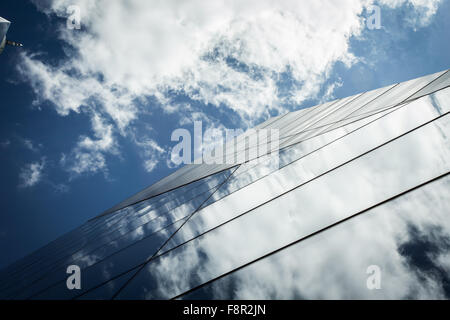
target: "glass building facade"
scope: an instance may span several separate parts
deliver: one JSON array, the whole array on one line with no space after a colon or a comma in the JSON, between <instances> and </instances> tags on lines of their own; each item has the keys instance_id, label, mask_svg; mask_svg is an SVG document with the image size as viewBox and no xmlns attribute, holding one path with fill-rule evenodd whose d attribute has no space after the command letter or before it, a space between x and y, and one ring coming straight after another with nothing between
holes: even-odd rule
<instances>
[{"instance_id":1,"label":"glass building facade","mask_svg":"<svg viewBox=\"0 0 450 320\"><path fill-rule=\"evenodd\" d=\"M450 116L450 71L441 72L278 116L259 125L257 129L279 129L279 141L258 140L257 144L268 144L268 154L231 164L187 165L163 179L1 271L0 276L0 299L430 299L450 298ZM68 290L66 281L69 276L66 271L71 264L81 267L81 289ZM244 134L227 143L224 150L238 155L258 146L246 144L244 148L231 148L251 133ZM379 285L374 288L370 284L375 275Z\"/></svg>"}]
</instances>

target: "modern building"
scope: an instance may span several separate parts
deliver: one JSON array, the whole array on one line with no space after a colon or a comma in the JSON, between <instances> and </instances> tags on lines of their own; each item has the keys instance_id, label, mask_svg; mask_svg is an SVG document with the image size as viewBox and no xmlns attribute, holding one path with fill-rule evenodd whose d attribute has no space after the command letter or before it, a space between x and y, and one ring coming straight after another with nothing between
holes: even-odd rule
<instances>
[{"instance_id":1,"label":"modern building","mask_svg":"<svg viewBox=\"0 0 450 320\"><path fill-rule=\"evenodd\" d=\"M450 297L450 90L450 71L446 70L430 75L278 116L259 125L256 129L279 129L279 142L258 140L258 144L269 144L268 154L229 164L194 164L186 166L3 270L0 274L0 299L328 299L421 299ZM231 146L254 132L249 132L228 143L226 150L239 154L257 146L253 143L235 151ZM80 275L80 289L69 289L71 282L76 274ZM74 265L80 267L80 273L68 267Z\"/></svg>"},{"instance_id":2,"label":"modern building","mask_svg":"<svg viewBox=\"0 0 450 320\"><path fill-rule=\"evenodd\" d=\"M6 35L10 25L10 22L7 20L1 17L0 18L0 54L2 53L6 45Z\"/></svg>"},{"instance_id":3,"label":"modern building","mask_svg":"<svg viewBox=\"0 0 450 320\"><path fill-rule=\"evenodd\" d=\"M13 41L7 40L6 35L10 26L11 22L1 17L0 18L0 55L4 50L6 45L21 47L24 46L20 43L18 43Z\"/></svg>"}]
</instances>

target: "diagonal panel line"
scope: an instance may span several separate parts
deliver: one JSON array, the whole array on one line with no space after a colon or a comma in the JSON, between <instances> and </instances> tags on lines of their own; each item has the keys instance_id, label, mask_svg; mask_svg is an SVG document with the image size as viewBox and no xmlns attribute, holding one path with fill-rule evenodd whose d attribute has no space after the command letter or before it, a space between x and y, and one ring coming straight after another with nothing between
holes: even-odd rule
<instances>
[{"instance_id":1,"label":"diagonal panel line","mask_svg":"<svg viewBox=\"0 0 450 320\"><path fill-rule=\"evenodd\" d=\"M188 215L176 220L162 228L154 232L135 242L128 245L121 249L110 254L99 261L88 267L90 268L102 262L112 256L144 240L149 237L158 232L166 229L172 226L176 223L186 219L190 219L191 216L196 213L206 201L210 199L213 194L226 182L237 169L237 167L222 182L200 194L200 195L210 191L214 190L211 195L206 198L192 214ZM33 294L26 299L31 299L41 294L47 290L57 285L64 280L60 280ZM79 295L81 296L95 289L104 283L96 286L90 289ZM173 235L163 244L163 246L171 239ZM179 228L181 228L187 221L186 220ZM163 248L161 246L155 254ZM174 233L178 232L179 229L177 229ZM127 272L133 269L134 268L127 270ZM150 221L142 225L150 223ZM177 207L170 209L172 210ZM122 234L119 238L123 236ZM97 247L94 251L98 249ZM167 214L168 212L163 213ZM119 276L123 274L121 273ZM132 232L133 230L129 231ZM111 279L107 280L110 281ZM102 247L104 246L99 246ZM42 279L37 279L40 280Z\"/></svg>"},{"instance_id":2,"label":"diagonal panel line","mask_svg":"<svg viewBox=\"0 0 450 320\"><path fill-rule=\"evenodd\" d=\"M346 102L340 106L336 109L331 111L328 113L324 114L327 110L332 109L332 107L343 99L337 100L328 106L323 110L321 110L316 114L311 117L305 121L310 121L315 116L319 116L320 118L314 120L310 123L300 132L293 134L292 137L298 135L304 132L304 131L323 119L327 118L330 115L343 108L349 104L355 101L365 94L366 92L358 94L352 99ZM250 151L251 149L272 143L272 140L269 140L262 143L252 146L245 147L245 149L239 149L232 152L226 154L225 156ZM290 122L284 125L286 127L298 121L303 117L311 112L308 113L298 118L294 119ZM289 136L283 136L278 139L281 140L286 138ZM314 112L316 106L310 108ZM300 122L299 125L303 125ZM292 112L288 113L289 114Z\"/></svg>"},{"instance_id":3,"label":"diagonal panel line","mask_svg":"<svg viewBox=\"0 0 450 320\"><path fill-rule=\"evenodd\" d=\"M317 134L313 136L286 146L279 149L282 150L287 147L289 147L298 143L331 131L341 127L333 127L333 125L346 120L349 120L353 117L347 116L340 120L335 121L316 127L312 127L313 125L340 110L342 110L342 107L356 100L359 96L358 96L332 112L321 118L317 121L309 125L303 129L301 131L280 137L280 140L285 140L281 143L285 143L291 140L295 137L309 131L312 131L316 129L325 128ZM345 125L353 123L364 119L371 116L397 107L403 105L408 104L419 99L423 97L423 96L418 97L414 99L410 99L412 96L429 85L444 75L441 75L429 83L417 90L411 95L407 98L387 108L383 108L378 111L377 109L367 112L368 113L374 111L376 112L364 116L365 113L361 114L362 117L346 124ZM396 87L403 83L397 83L390 88L373 99L366 103L361 107L351 113L355 112L363 107L369 103L374 101ZM447 86L436 90L424 96L433 94L437 92L445 89L449 87ZM244 150L246 151L252 148L270 143L270 140L259 145L250 147ZM259 158L260 156L253 158L252 160ZM359 95L361 96L363 94L367 92L365 92Z\"/></svg>"},{"instance_id":4,"label":"diagonal panel line","mask_svg":"<svg viewBox=\"0 0 450 320\"><path fill-rule=\"evenodd\" d=\"M434 82L441 78L445 75L450 72L450 70L448 70L442 73L442 74L431 81L420 89L415 92L409 96L403 101L407 101L407 100L412 98L415 95L430 85ZM415 98L414 100L418 99L419 98L433 93L439 90L435 90L427 94L425 94L421 96ZM443 89L442 87L441 89Z\"/></svg>"},{"instance_id":5,"label":"diagonal panel line","mask_svg":"<svg viewBox=\"0 0 450 320\"><path fill-rule=\"evenodd\" d=\"M60 261L73 255L90 245L89 238L94 234L91 232L99 232L93 227L88 230L81 236L88 241L83 245L77 248L77 245L79 245L80 239L76 239L67 243L65 243L63 247L56 248L56 252L54 251L52 255L61 254L59 258L51 264L55 264ZM115 228L110 230L104 229L102 236L107 236L120 229L120 226L116 228L123 220L130 216L130 212L124 212L124 214L111 223L110 228ZM18 270L8 276L14 276L18 273L22 273L31 268L36 264L47 258L47 256L42 256L34 261L28 264L23 266ZM34 280L30 283L23 286L19 290L14 293L15 296L19 291L27 288L43 278L43 276ZM15 285L11 284L1 289L6 291ZM158 209L166 204L162 204L152 209L154 210ZM74 250L67 254L67 249ZM164 200L164 197L158 200L159 201ZM51 265L45 266L51 268ZM94 225L97 225L96 221ZM195 189L193 188L188 191ZM155 220L158 216L154 218Z\"/></svg>"},{"instance_id":6,"label":"diagonal panel line","mask_svg":"<svg viewBox=\"0 0 450 320\"><path fill-rule=\"evenodd\" d=\"M326 131L322 131L317 134L313 136L308 137L304 139L285 146L278 150L281 151L311 139L332 131L337 130L350 124L357 123L355 122L361 121L371 116L393 109L393 110L383 115L379 118L375 119L364 125L361 128L396 111L419 99L419 98L411 100L402 102L385 109L381 109L373 113L366 116L362 118L356 119L341 126ZM262 157L267 156L267 154L265 154L244 162L241 164L244 164ZM450 87L450 86L434 91L431 95L435 93ZM296 136L302 133L302 132L295 134L290 136ZM355 131L359 129L359 128L354 130ZM310 131L314 129L310 129Z\"/></svg>"},{"instance_id":7,"label":"diagonal panel line","mask_svg":"<svg viewBox=\"0 0 450 320\"><path fill-rule=\"evenodd\" d=\"M279 118L271 123L260 128L256 129L257 130L263 129L267 127L271 128L276 123L280 126L279 122L287 116L299 111L306 110L303 114L299 114L298 117L295 117L285 124L284 123L284 127L291 125L291 124L300 120L309 115L313 114L316 108L324 104L320 104L309 108L303 108L295 111L287 112ZM257 132L247 136L240 135L233 140L233 145L238 142L239 139L244 139L249 138L253 136L257 136ZM319 114L327 110L343 99L337 99L333 102L323 110L318 111L318 115ZM230 155L237 152L247 151L247 149L242 150L238 150L232 151L228 153L228 148L225 148L224 156ZM261 143L261 145L267 144L271 141L264 142L266 143ZM250 149L251 147L247 148Z\"/></svg>"},{"instance_id":8,"label":"diagonal panel line","mask_svg":"<svg viewBox=\"0 0 450 320\"><path fill-rule=\"evenodd\" d=\"M89 221L98 219L103 217L112 214L117 211L123 209L141 202L146 199L150 199L177 189L195 182L207 177L208 176L201 177L197 179L188 181L179 185L176 185L165 190L164 187L171 183L175 178L179 180L189 173L193 172L185 165L172 173L172 174L163 178L146 188L110 208L106 210L102 213L97 216L90 219ZM148 196L138 196L141 194L149 191L153 187L158 184L163 184L157 188L164 190ZM178 176L175 174L184 169L186 170ZM163 183L161 183L165 180L168 180ZM139 200L132 200L136 198ZM220 171L225 171L225 169Z\"/></svg>"},{"instance_id":9,"label":"diagonal panel line","mask_svg":"<svg viewBox=\"0 0 450 320\"><path fill-rule=\"evenodd\" d=\"M169 193L170 192L201 180L212 176L219 173L235 168L235 167L241 165L239 164L235 164L225 168L198 178L180 185L176 187L166 190L168 191L161 192L156 194L131 203L117 210L121 210L130 206L133 206L140 203L161 195L165 193ZM113 213L117 211L112 211L114 212L107 212L100 215L91 219L90 221L94 220Z\"/></svg>"},{"instance_id":10,"label":"diagonal panel line","mask_svg":"<svg viewBox=\"0 0 450 320\"><path fill-rule=\"evenodd\" d=\"M156 233L162 231L187 218L190 215L188 214L184 216L167 224L167 225L153 232L134 242L130 243L124 247L120 249L109 254L100 260L91 265L86 267L85 270L91 268L107 259L116 254L121 252L126 249L143 241L150 237ZM220 182L215 185L207 190L204 191L179 204L175 207L161 213L157 216L133 229L112 239L111 241L115 241L142 227L151 223L159 217L168 215L170 211L175 209L217 188L221 184ZM30 287L39 281L45 278L51 271L60 269L62 267L61 265L56 268L51 269L45 274L34 280L30 283L22 287L18 290L14 292L13 296L18 294L22 291ZM65 280L58 280L45 288L40 290L36 293L32 294L29 298L30 299L55 286L64 281ZM105 243L97 247L96 247L83 255L79 259L96 251L108 245L108 243ZM120 228L118 228L106 234L105 236L111 235ZM187 190L187 191L191 191L195 189L200 187L200 184L194 187ZM158 209L166 205L164 203L152 209ZM84 247L69 255L70 256L82 250ZM58 259L55 263L61 261L63 257ZM202 201L202 206L204 203Z\"/></svg>"},{"instance_id":11,"label":"diagonal panel line","mask_svg":"<svg viewBox=\"0 0 450 320\"><path fill-rule=\"evenodd\" d=\"M206 201L209 200L220 187L225 184L234 173L239 167L238 165L231 174L219 185L215 191L211 193L211 194L186 220L182 223L180 227L176 229L174 233L168 238L152 256L130 277L116 292L111 298L111 300L115 299L120 292L134 279L147 264L150 261L157 255L159 251L163 249L165 246L175 235L199 210Z\"/></svg>"},{"instance_id":12,"label":"diagonal panel line","mask_svg":"<svg viewBox=\"0 0 450 320\"><path fill-rule=\"evenodd\" d=\"M186 219L187 216L179 219L169 224L164 227L154 231L143 238L136 242L131 243L124 247L106 256L101 260L98 261L84 269L85 272L87 268L92 268L94 267L115 255L120 253L141 242L155 235L156 234L166 230L182 220ZM62 279L35 293L25 299L32 299L38 296L44 292L66 281L66 279ZM121 273L113 278L107 280L106 283L121 276L141 266L141 264L138 265L133 267L125 272ZM82 294L80 296L93 290L99 287L98 285L88 290ZM100 286L104 284L103 282Z\"/></svg>"},{"instance_id":13,"label":"diagonal panel line","mask_svg":"<svg viewBox=\"0 0 450 320\"><path fill-rule=\"evenodd\" d=\"M337 138L326 143L290 162L280 167L279 170L306 157L336 142L373 123L381 119L402 108L409 104L408 102L401 106L396 106L389 109L394 109L371 121L360 126L352 130ZM319 135L343 128L349 125L362 120L367 119L365 118L353 121L341 126L319 134L291 144L283 147L279 150L285 150L295 146L305 141L318 137ZM250 170L258 166L260 164L258 163L233 177L234 180L241 175L245 174ZM254 180L250 183L245 186L247 186L252 184L272 174L277 171L273 171L269 173L258 178ZM267 155L263 155L247 161L246 161L241 164L246 164ZM373 116L389 110L384 110L370 115ZM223 197L224 198L240 190L240 189L232 192ZM435 118L431 120L432 122L438 118Z\"/></svg>"},{"instance_id":14,"label":"diagonal panel line","mask_svg":"<svg viewBox=\"0 0 450 320\"><path fill-rule=\"evenodd\" d=\"M43 259L42 254L46 252L46 250L52 250L53 254L55 250L60 250L63 245L69 244L73 243L74 239L74 235L83 236L87 234L94 228L98 226L98 221L91 225L88 221L78 227L55 239L48 243L42 247L34 251L28 255L14 262L14 263L7 267L8 268L16 264L18 264L15 268L8 270L6 274L1 274L2 282L1 280L0 286L4 286L6 284L3 280L7 277L15 276L17 273L21 273L29 267ZM1 272L6 271L6 268L1 271ZM47 254L43 257L46 258Z\"/></svg>"},{"instance_id":15,"label":"diagonal panel line","mask_svg":"<svg viewBox=\"0 0 450 320\"><path fill-rule=\"evenodd\" d=\"M148 221L130 230L109 240L111 241L116 241L124 237L142 227L151 223L156 219L162 216L167 216L171 210L173 210L209 192L218 186L216 185L211 188L201 193L186 200L175 207L169 210L161 212L160 214L152 218ZM111 253L92 265L85 267L90 268L102 262L112 256L144 240L158 232L166 229L170 227L174 224L188 217L188 215L178 219L155 231L136 241L129 244L125 247ZM49 270L44 274L38 278L33 280L28 284L15 291L11 296L15 296L43 279L50 273L64 267L63 265L59 265L53 268L49 265ZM63 262L64 260L86 248L91 243L88 243L76 251L57 259L53 264ZM86 256L92 254L92 253L109 245L109 243L104 243L94 248L75 259L81 259ZM38 295L48 289L51 288L65 280L59 280L36 293L32 295L32 297ZM112 230L101 236L104 237L114 235L121 227ZM155 210L167 205L162 203L161 205L152 209ZM4 290L6 290L14 286L13 284ZM72 259L70 263L77 261Z\"/></svg>"},{"instance_id":16,"label":"diagonal panel line","mask_svg":"<svg viewBox=\"0 0 450 320\"><path fill-rule=\"evenodd\" d=\"M398 198L404 195L420 188L428 184L438 180L447 176L450 172L450 171L447 172L409 189L395 195L358 212L350 216L316 231L306 236L300 238L266 254L218 276L214 278L188 290L170 299L172 300L181 298L181 297L199 289L231 274L266 258L269 257L305 240L323 232L350 220L371 210L375 208Z\"/></svg>"},{"instance_id":17,"label":"diagonal panel line","mask_svg":"<svg viewBox=\"0 0 450 320\"><path fill-rule=\"evenodd\" d=\"M445 72L441 75L437 77L431 81L424 85L407 97L395 105L399 105L408 101L409 101L409 99L422 90L440 78L448 72L449 71ZM350 118L352 117L350 116L359 110L360 110L365 106L368 104L368 103L353 111L349 114L343 119L341 120L346 120ZM386 91L387 92L401 84L402 83L398 83L398 84ZM331 127L332 129L333 125L332 124L325 128L325 131L326 130ZM374 99L375 100L379 98L379 96ZM319 134L323 132L324 130L322 130ZM384 94L383 92L382 96ZM414 99L415 100L418 98ZM370 101L371 102L374 100Z\"/></svg>"},{"instance_id":18,"label":"diagonal panel line","mask_svg":"<svg viewBox=\"0 0 450 320\"><path fill-rule=\"evenodd\" d=\"M321 121L328 118L328 122L330 118L330 117L336 113L346 109L342 108L339 108L336 110L322 118L305 128L300 132L296 133L298 134L306 132L306 131L311 130L318 128L313 126L320 122ZM372 102L390 91L395 88L400 84L398 83L394 85L393 85L389 88L367 102L361 105L358 109L358 110ZM325 124L324 126L329 126L329 124ZM288 140L283 143L285 143L290 140L293 140L291 139ZM355 99L350 102L357 100ZM310 128L314 127L310 130L309 128ZM370 91L365 92L366 93Z\"/></svg>"},{"instance_id":19,"label":"diagonal panel line","mask_svg":"<svg viewBox=\"0 0 450 320\"><path fill-rule=\"evenodd\" d=\"M359 119L356 120L322 133L312 136L308 137L303 140L295 142L289 145L287 145L279 149L279 151L283 151L299 144L317 137L320 135L343 128L354 123L364 120L368 117L378 115L379 113L386 112L386 113L375 119L356 128L333 140L332 140L292 161L285 165L279 168L280 169L309 155L324 148L325 147L353 133L392 113L407 105L408 103L404 105L399 107L398 106L392 107L394 108L398 107L397 109L385 112L389 110L384 110L370 115L370 116ZM265 154L260 156L253 158L242 163L242 164L246 164L256 160L263 157L267 156L270 154ZM258 163L233 177L235 178L247 172L251 169L259 165ZM255 180L250 184L273 173L272 172L259 178ZM293 135L287 136L284 138L295 136L299 133ZM264 162L271 161L269 159Z\"/></svg>"},{"instance_id":20,"label":"diagonal panel line","mask_svg":"<svg viewBox=\"0 0 450 320\"><path fill-rule=\"evenodd\" d=\"M376 100L383 96L384 96L397 87L401 83L397 83L378 95L372 99L363 104L356 109L352 111L347 115L343 116L344 117L338 120L329 122L320 126L314 127L309 126L307 129L300 132L298 133L303 133L309 131L310 131L321 128L321 127L325 127L329 128L333 126L333 124L340 123L338 122L346 120L349 115L352 114L358 110L362 109L362 108ZM319 122L315 122L313 125L318 123ZM341 112L342 109L337 110ZM332 115L334 114L329 114Z\"/></svg>"}]
</instances>

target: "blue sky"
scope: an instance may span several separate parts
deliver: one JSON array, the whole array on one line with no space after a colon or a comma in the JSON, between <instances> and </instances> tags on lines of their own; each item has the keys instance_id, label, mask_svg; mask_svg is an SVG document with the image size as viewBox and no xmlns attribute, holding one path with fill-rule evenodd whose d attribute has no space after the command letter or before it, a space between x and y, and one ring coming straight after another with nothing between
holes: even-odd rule
<instances>
[{"instance_id":1,"label":"blue sky","mask_svg":"<svg viewBox=\"0 0 450 320\"><path fill-rule=\"evenodd\" d=\"M281 5L268 1L230 2L229 7L223 8L221 4L204 5L200 2L186 2L181 5L173 1L158 3L146 1L80 1L48 0L36 4L26 1L4 1L0 3L0 15L12 22L8 38L25 43L23 49L7 48L0 57L0 95L1 99L0 136L0 172L3 207L0 217L0 268L42 246L175 170L170 164L171 132L180 126L192 130L193 120L202 120L205 127L247 128L271 116L447 69L450 64L449 18L450 1L385 0L375 4L381 7L381 29L368 29L363 19L371 15L367 10L369 1L347 0L336 6L334 1L294 2ZM67 7L76 3L81 9L81 30L66 29Z\"/></svg>"}]
</instances>

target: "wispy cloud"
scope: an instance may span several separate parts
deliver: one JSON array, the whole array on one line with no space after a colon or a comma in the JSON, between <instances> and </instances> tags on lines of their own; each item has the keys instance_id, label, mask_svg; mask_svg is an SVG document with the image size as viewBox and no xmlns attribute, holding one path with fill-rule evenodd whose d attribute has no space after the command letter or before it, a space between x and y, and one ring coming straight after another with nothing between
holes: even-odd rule
<instances>
[{"instance_id":1,"label":"wispy cloud","mask_svg":"<svg viewBox=\"0 0 450 320\"><path fill-rule=\"evenodd\" d=\"M436 13L440 4L442 3L442 0L379 0L378 2L391 8L398 8L402 6L412 9L413 10L405 11L407 15L405 19L407 24L411 27L415 28L427 26L431 22L432 18Z\"/></svg>"},{"instance_id":2,"label":"wispy cloud","mask_svg":"<svg viewBox=\"0 0 450 320\"><path fill-rule=\"evenodd\" d=\"M43 175L43 171L46 165L46 163L45 158L42 158L40 162L34 162L27 165L22 168L19 175L20 181L19 187L31 187L37 184L41 181Z\"/></svg>"},{"instance_id":3,"label":"wispy cloud","mask_svg":"<svg viewBox=\"0 0 450 320\"><path fill-rule=\"evenodd\" d=\"M91 117L92 127L94 134L94 138L81 135L77 144L69 154L63 154L60 160L60 164L70 173L72 178L85 173L95 173L100 171L107 175L106 156L109 154L113 154L117 155L119 153L116 141L114 138L114 129L112 125L107 123L100 115L95 113Z\"/></svg>"},{"instance_id":4,"label":"wispy cloud","mask_svg":"<svg viewBox=\"0 0 450 320\"><path fill-rule=\"evenodd\" d=\"M67 6L77 4L80 8L82 30L68 30L63 23L59 33L61 39L72 48L65 59L55 66L46 63L38 56L24 54L18 68L36 92L36 105L45 100L52 102L58 113L63 116L73 113L86 113L93 117L101 117L111 125L104 136L96 135L96 140L82 135L70 157L73 161L69 169L77 174L107 171L105 153L114 154L113 147L101 148L104 143L116 146L115 132L133 141L129 128L139 121L140 114L159 107L167 114L179 113L181 119L196 113L209 115L216 109L226 116L237 115L243 126L250 126L276 112L284 112L308 99L316 99L336 63L340 62L348 66L358 63L359 57L354 56L349 45L349 38L360 35L365 25L361 14L373 1L346 0L338 2L331 0L309 1L280 1L260 0L223 2L219 1L182 1L170 0L161 2L133 0L122 1L53 0L45 3L35 1L38 8L50 15L66 16ZM412 7L414 12L420 15L420 26L428 22L437 10L440 0L383 0L379 3L393 8L403 5ZM159 150L140 143L147 158L152 149L153 153L144 165L152 170L160 154ZM330 98L336 86L329 86L326 93ZM186 99L191 101L190 110L185 110ZM154 99L158 103L148 103L148 98Z\"/></svg>"},{"instance_id":5,"label":"wispy cloud","mask_svg":"<svg viewBox=\"0 0 450 320\"><path fill-rule=\"evenodd\" d=\"M141 139L139 138L135 138L136 145L140 147L141 151L141 156L143 160L143 166L145 170L149 173L153 171L156 167L160 160L161 160L162 156L166 154L166 152L155 140L145 137Z\"/></svg>"},{"instance_id":6,"label":"wispy cloud","mask_svg":"<svg viewBox=\"0 0 450 320\"><path fill-rule=\"evenodd\" d=\"M63 183L56 184L51 182L50 183L50 184L53 188L56 193L65 193L69 192L70 188L69 186Z\"/></svg>"},{"instance_id":7,"label":"wispy cloud","mask_svg":"<svg viewBox=\"0 0 450 320\"><path fill-rule=\"evenodd\" d=\"M11 141L9 140L5 140L1 142L0 143L0 147L5 148L9 147L11 145Z\"/></svg>"},{"instance_id":8,"label":"wispy cloud","mask_svg":"<svg viewBox=\"0 0 450 320\"><path fill-rule=\"evenodd\" d=\"M42 146L42 144L37 144L39 145L34 144L30 139L22 139L22 141L25 147L29 150L33 152L38 152L39 150Z\"/></svg>"}]
</instances>

